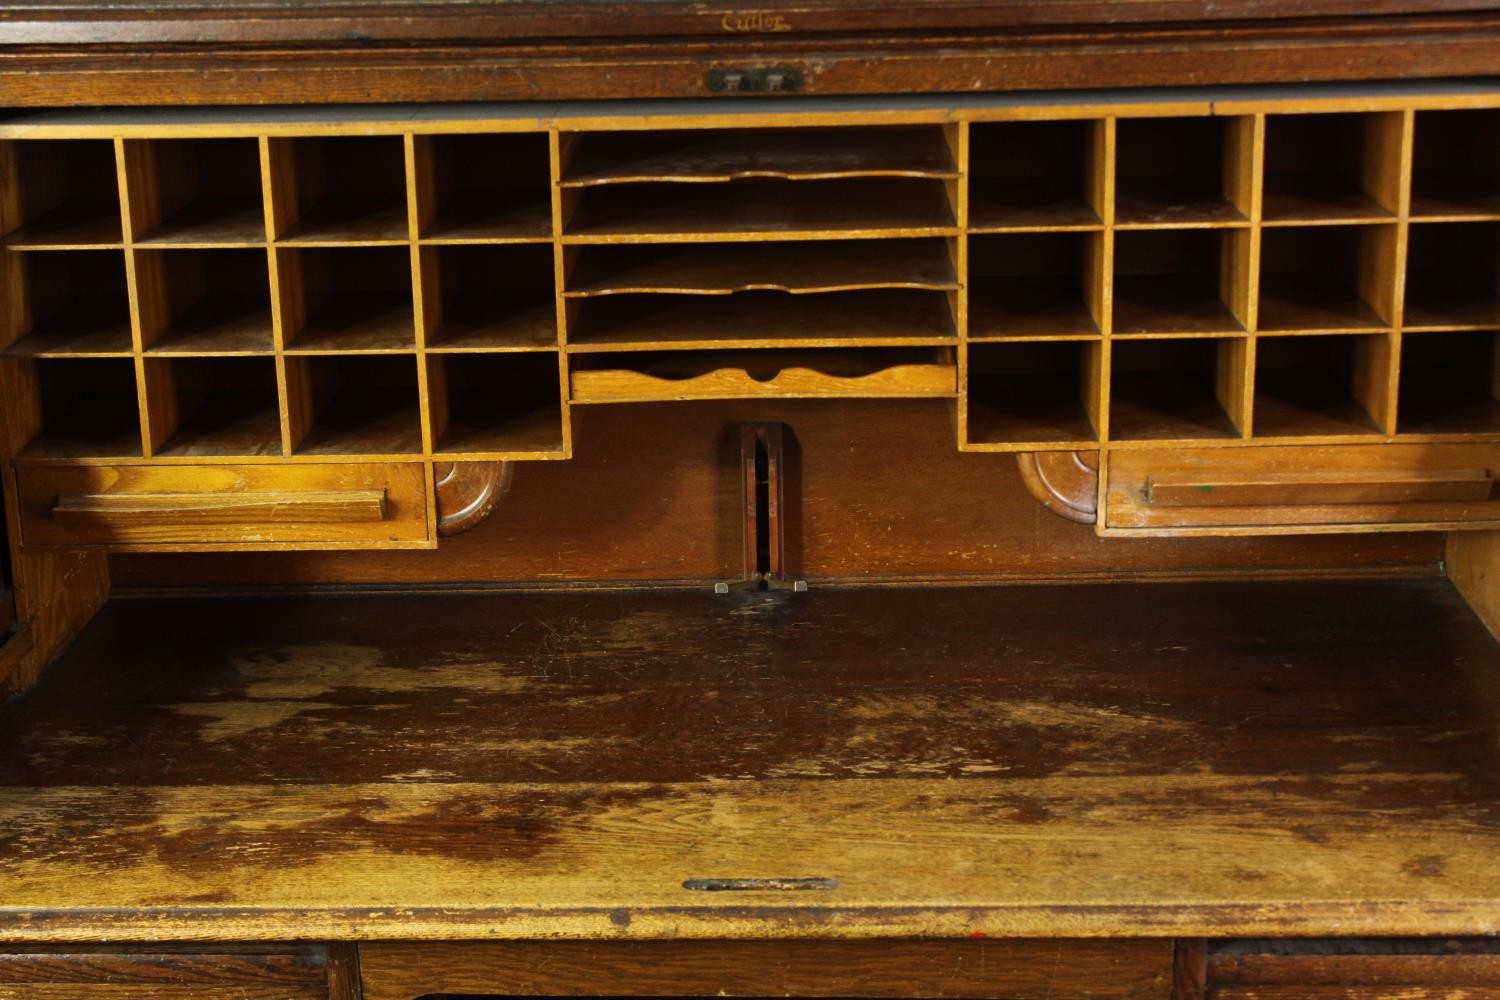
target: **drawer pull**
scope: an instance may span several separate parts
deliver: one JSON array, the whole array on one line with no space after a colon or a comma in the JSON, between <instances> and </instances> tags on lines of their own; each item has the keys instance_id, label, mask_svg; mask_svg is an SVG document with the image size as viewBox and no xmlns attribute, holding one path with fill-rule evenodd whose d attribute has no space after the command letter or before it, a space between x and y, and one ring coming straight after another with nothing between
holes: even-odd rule
<instances>
[{"instance_id":1,"label":"drawer pull","mask_svg":"<svg viewBox=\"0 0 1500 1000\"><path fill-rule=\"evenodd\" d=\"M1488 471L1481 469L1457 469L1428 472L1358 472L1262 474L1238 481L1221 479L1148 481L1145 502L1165 507L1234 507L1484 501L1490 497L1494 480Z\"/></svg>"},{"instance_id":2,"label":"drawer pull","mask_svg":"<svg viewBox=\"0 0 1500 1000\"><path fill-rule=\"evenodd\" d=\"M690 891L711 892L817 891L831 891L839 888L839 880L831 878L696 878L685 880L682 884L683 888Z\"/></svg>"},{"instance_id":3,"label":"drawer pull","mask_svg":"<svg viewBox=\"0 0 1500 1000\"><path fill-rule=\"evenodd\" d=\"M122 526L163 523L218 524L231 525L244 523L248 519L304 524L383 521L387 515L387 499L385 490L305 491L288 492L63 494L51 509L52 518L64 523L114 524Z\"/></svg>"}]
</instances>

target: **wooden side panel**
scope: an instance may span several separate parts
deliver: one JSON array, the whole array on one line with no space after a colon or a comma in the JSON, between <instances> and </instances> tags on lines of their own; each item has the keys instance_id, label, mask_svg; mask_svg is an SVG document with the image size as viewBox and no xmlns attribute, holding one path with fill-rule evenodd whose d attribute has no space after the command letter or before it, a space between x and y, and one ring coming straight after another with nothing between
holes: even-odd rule
<instances>
[{"instance_id":1,"label":"wooden side panel","mask_svg":"<svg viewBox=\"0 0 1500 1000\"><path fill-rule=\"evenodd\" d=\"M3 690L4 681L22 665L30 655L34 647L32 636L29 628L21 627L7 626L4 632L0 634L0 690Z\"/></svg>"},{"instance_id":2,"label":"wooden side panel","mask_svg":"<svg viewBox=\"0 0 1500 1000\"><path fill-rule=\"evenodd\" d=\"M22 554L14 475L7 464L38 428L40 406L36 379L28 366L13 363L4 370L4 391L0 391L0 461L8 466L0 469L0 517L3 521L5 550L10 559L9 586L13 588L14 620L26 631L0 649L0 697L30 685L46 664L65 647L102 604L109 593L108 563L102 554ZM21 263L16 254L2 254L5 289L5 319L0 341L9 345L29 322L25 295L21 294ZM0 228L8 232L22 221L21 193L14 173L17 168L14 150L0 152L0 172L6 177L0 197Z\"/></svg>"},{"instance_id":3,"label":"wooden side panel","mask_svg":"<svg viewBox=\"0 0 1500 1000\"><path fill-rule=\"evenodd\" d=\"M66 647L105 601L110 589L107 561L102 554L69 552L65 553L19 554L16 558L18 589L16 595L18 617L27 630L19 656L5 665L9 670L0 670L0 694L21 689L33 682L48 662Z\"/></svg>"},{"instance_id":4,"label":"wooden side panel","mask_svg":"<svg viewBox=\"0 0 1500 1000\"><path fill-rule=\"evenodd\" d=\"M1500 532L1479 532L1475 533L1452 533L1447 537L1446 564L1447 574L1470 605L1493 633L1500 635Z\"/></svg>"},{"instance_id":5,"label":"wooden side panel","mask_svg":"<svg viewBox=\"0 0 1500 1000\"><path fill-rule=\"evenodd\" d=\"M729 997L1000 998L1026 1000L1058 997L1133 1000L1166 1000L1170 990L1171 944L1166 940L998 940L786 941L371 943L360 946L365 1000L406 1000L427 994L502 994L510 996Z\"/></svg>"},{"instance_id":6,"label":"wooden side panel","mask_svg":"<svg viewBox=\"0 0 1500 1000\"><path fill-rule=\"evenodd\" d=\"M5 677L30 647L30 638L23 628L18 634L15 601L11 581L9 544L5 518L0 515L0 681ZM3 484L0 484L0 513L3 513Z\"/></svg>"},{"instance_id":7,"label":"wooden side panel","mask_svg":"<svg viewBox=\"0 0 1500 1000\"><path fill-rule=\"evenodd\" d=\"M0 512L6 519L13 573L15 617L24 632L0 649L0 696L23 689L35 680L47 663L67 645L108 598L110 584L107 558L101 553L68 552L54 553L21 553L19 546L19 509L15 500L14 479L8 473L4 478L5 502Z\"/></svg>"}]
</instances>

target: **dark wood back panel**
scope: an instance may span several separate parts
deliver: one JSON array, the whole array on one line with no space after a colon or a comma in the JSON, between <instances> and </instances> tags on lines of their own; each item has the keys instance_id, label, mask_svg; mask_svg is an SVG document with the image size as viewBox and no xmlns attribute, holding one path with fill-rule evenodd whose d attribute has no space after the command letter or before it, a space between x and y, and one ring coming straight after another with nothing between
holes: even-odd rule
<instances>
[{"instance_id":1,"label":"dark wood back panel","mask_svg":"<svg viewBox=\"0 0 1500 1000\"><path fill-rule=\"evenodd\" d=\"M467 534L446 539L437 552L336 553L115 557L115 585L127 588L280 584L295 585L707 580L738 577L741 569L737 424L754 419L785 421L795 441L789 495L792 565L812 580L904 578L1042 579L1065 576L1302 571L1438 564L1443 552L1441 535L1354 535L1265 539L1103 540L1089 526L1068 522L1044 510L1023 488L1012 456L961 454L954 450L951 415L944 401L778 401L575 407L576 455L571 462L525 464L517 470L513 490L490 520Z\"/></svg>"}]
</instances>

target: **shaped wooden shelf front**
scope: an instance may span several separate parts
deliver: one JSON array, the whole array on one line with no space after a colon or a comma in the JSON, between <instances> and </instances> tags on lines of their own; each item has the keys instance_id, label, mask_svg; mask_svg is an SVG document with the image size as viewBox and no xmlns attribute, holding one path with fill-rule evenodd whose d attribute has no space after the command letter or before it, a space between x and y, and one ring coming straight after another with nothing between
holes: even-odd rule
<instances>
[{"instance_id":1,"label":"shaped wooden shelf front","mask_svg":"<svg viewBox=\"0 0 1500 1000\"><path fill-rule=\"evenodd\" d=\"M835 129L767 128L601 133L581 136L560 184L567 188L650 182L719 183L754 179L809 180L885 177L957 180L961 171L940 125L887 128L854 126Z\"/></svg>"}]
</instances>

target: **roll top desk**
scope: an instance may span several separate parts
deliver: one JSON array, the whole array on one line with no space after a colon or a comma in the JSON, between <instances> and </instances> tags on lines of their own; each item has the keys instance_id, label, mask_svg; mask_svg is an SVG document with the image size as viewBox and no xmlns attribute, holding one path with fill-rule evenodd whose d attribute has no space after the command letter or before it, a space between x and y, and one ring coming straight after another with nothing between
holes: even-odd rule
<instances>
[{"instance_id":1,"label":"roll top desk","mask_svg":"<svg viewBox=\"0 0 1500 1000\"><path fill-rule=\"evenodd\" d=\"M1036 5L865 11L889 47L862 84L841 75L863 37L821 11L713 11L718 38L673 4L620 16L642 34L577 64L603 5L482 5L450 23L444 5L162 12L160 48L130 41L149 9L127 3L65 12L22 6L0 18L0 87L15 85L0 127L0 440L9 560L0 596L0 997L408 999L550 996L1359 998L1500 997L1500 589L1500 95L1491 20L1481 8L1218 22L1141 13L1141 24L1025 27ZM1372 59L1407 40L1410 73L1337 69L1341 45ZM980 58L1024 67L1029 43L1059 60L1008 87ZM1253 33L1278 71L1231 54L1239 34ZM1090 73L1070 32L1110 34ZM515 76L475 77L474 54L516 60ZM1173 30L1196 63L1148 62Z\"/></svg>"}]
</instances>

